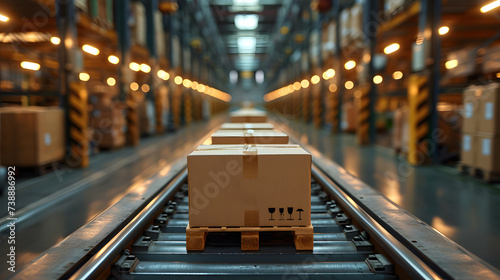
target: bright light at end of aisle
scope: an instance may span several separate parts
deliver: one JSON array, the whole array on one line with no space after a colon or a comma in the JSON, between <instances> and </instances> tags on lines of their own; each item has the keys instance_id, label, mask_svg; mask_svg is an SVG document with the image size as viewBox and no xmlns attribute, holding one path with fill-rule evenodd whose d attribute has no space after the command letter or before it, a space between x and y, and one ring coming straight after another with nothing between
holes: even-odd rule
<instances>
[{"instance_id":1,"label":"bright light at end of aisle","mask_svg":"<svg viewBox=\"0 0 500 280\"><path fill-rule=\"evenodd\" d=\"M345 84L345 88L349 90L353 88L354 87L354 83L351 81L346 81Z\"/></svg>"},{"instance_id":2,"label":"bright light at end of aisle","mask_svg":"<svg viewBox=\"0 0 500 280\"><path fill-rule=\"evenodd\" d=\"M110 86L114 86L116 84L116 80L112 77L109 77L107 80L107 84Z\"/></svg>"},{"instance_id":3,"label":"bright light at end of aisle","mask_svg":"<svg viewBox=\"0 0 500 280\"><path fill-rule=\"evenodd\" d=\"M394 43L390 45L388 45L388 46L384 48L384 53L386 54L390 54L396 52L398 49L399 51L400 45L398 43Z\"/></svg>"},{"instance_id":4,"label":"bright light at end of aisle","mask_svg":"<svg viewBox=\"0 0 500 280\"><path fill-rule=\"evenodd\" d=\"M99 49L90 45L86 44L82 46L82 50L92 55L96 56L100 53Z\"/></svg>"},{"instance_id":5,"label":"bright light at end of aisle","mask_svg":"<svg viewBox=\"0 0 500 280\"><path fill-rule=\"evenodd\" d=\"M354 68L356 66L356 62L353 60L349 60L351 61L346 62L344 66L346 70L350 70Z\"/></svg>"},{"instance_id":6,"label":"bright light at end of aisle","mask_svg":"<svg viewBox=\"0 0 500 280\"><path fill-rule=\"evenodd\" d=\"M79 78L81 81L85 81L85 82L90 80L90 75L87 73L83 72L79 74Z\"/></svg>"},{"instance_id":7,"label":"bright light at end of aisle","mask_svg":"<svg viewBox=\"0 0 500 280\"><path fill-rule=\"evenodd\" d=\"M395 71L392 75L392 76L394 80L398 80L402 78L403 77L403 73L400 71Z\"/></svg>"},{"instance_id":8,"label":"bright light at end of aisle","mask_svg":"<svg viewBox=\"0 0 500 280\"><path fill-rule=\"evenodd\" d=\"M438 32L440 35L444 35L448 33L449 31L449 27L447 26L443 26L439 28L438 31Z\"/></svg>"},{"instance_id":9,"label":"bright light at end of aisle","mask_svg":"<svg viewBox=\"0 0 500 280\"><path fill-rule=\"evenodd\" d=\"M320 77L318 75L314 75L311 79L311 83L314 85L319 83L320 81Z\"/></svg>"},{"instance_id":10,"label":"bright light at end of aisle","mask_svg":"<svg viewBox=\"0 0 500 280\"><path fill-rule=\"evenodd\" d=\"M119 59L117 56L111 55L109 56L108 57L108 61L112 64L118 64L120 60Z\"/></svg>"},{"instance_id":11,"label":"bright light at end of aisle","mask_svg":"<svg viewBox=\"0 0 500 280\"><path fill-rule=\"evenodd\" d=\"M0 14L0 22L5 22L9 21L9 18L7 16Z\"/></svg>"},{"instance_id":12,"label":"bright light at end of aisle","mask_svg":"<svg viewBox=\"0 0 500 280\"><path fill-rule=\"evenodd\" d=\"M40 64L32 62L24 61L20 64L23 69L31 70L36 71L38 71L40 68Z\"/></svg>"},{"instance_id":13,"label":"bright light at end of aisle","mask_svg":"<svg viewBox=\"0 0 500 280\"><path fill-rule=\"evenodd\" d=\"M183 82L183 78L179 76L176 76L174 79L174 83L177 85L181 85Z\"/></svg>"},{"instance_id":14,"label":"bright light at end of aisle","mask_svg":"<svg viewBox=\"0 0 500 280\"><path fill-rule=\"evenodd\" d=\"M483 13L484 13L488 12L494 9L499 7L500 5L500 0L495 0L497 1L494 1L484 6L479 10Z\"/></svg>"},{"instance_id":15,"label":"bright light at end of aisle","mask_svg":"<svg viewBox=\"0 0 500 280\"><path fill-rule=\"evenodd\" d=\"M61 41L60 38L56 37L51 37L50 39L51 43L55 45L59 45Z\"/></svg>"}]
</instances>

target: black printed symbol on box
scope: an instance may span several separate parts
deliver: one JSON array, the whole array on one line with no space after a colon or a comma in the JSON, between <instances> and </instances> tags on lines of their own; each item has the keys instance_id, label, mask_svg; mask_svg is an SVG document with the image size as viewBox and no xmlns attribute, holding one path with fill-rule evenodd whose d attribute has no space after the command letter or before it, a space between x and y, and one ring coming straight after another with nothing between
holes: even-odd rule
<instances>
[{"instance_id":1,"label":"black printed symbol on box","mask_svg":"<svg viewBox=\"0 0 500 280\"><path fill-rule=\"evenodd\" d=\"M284 211L284 208L279 208L280 218L279 220L284 220L284 213L283 215Z\"/></svg>"},{"instance_id":2,"label":"black printed symbol on box","mask_svg":"<svg viewBox=\"0 0 500 280\"><path fill-rule=\"evenodd\" d=\"M298 212L299 212L299 219L297 220L302 220L301 217L301 213L305 210L299 208L299 209L295 210Z\"/></svg>"},{"instance_id":3,"label":"black printed symbol on box","mask_svg":"<svg viewBox=\"0 0 500 280\"><path fill-rule=\"evenodd\" d=\"M290 216L291 217L287 220L294 220L292 219L293 207L287 207L287 211Z\"/></svg>"},{"instance_id":4,"label":"black printed symbol on box","mask_svg":"<svg viewBox=\"0 0 500 280\"><path fill-rule=\"evenodd\" d=\"M276 209L274 208L268 208L269 213L271 214L271 218L268 220L275 220L272 216Z\"/></svg>"}]
</instances>

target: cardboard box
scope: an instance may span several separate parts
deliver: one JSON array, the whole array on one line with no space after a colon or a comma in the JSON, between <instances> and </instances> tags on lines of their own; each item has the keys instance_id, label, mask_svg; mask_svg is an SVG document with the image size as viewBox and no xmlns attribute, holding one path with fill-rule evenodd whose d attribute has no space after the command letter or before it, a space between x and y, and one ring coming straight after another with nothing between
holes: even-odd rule
<instances>
[{"instance_id":1,"label":"cardboard box","mask_svg":"<svg viewBox=\"0 0 500 280\"><path fill-rule=\"evenodd\" d=\"M95 130L93 136L93 140L95 141L99 148L104 149L115 149L120 148L124 146L126 140L124 132L120 129L112 128L114 129L106 130Z\"/></svg>"},{"instance_id":2,"label":"cardboard box","mask_svg":"<svg viewBox=\"0 0 500 280\"><path fill-rule=\"evenodd\" d=\"M220 130L215 132L212 136L212 144L218 145L221 144L288 144L289 138L287 134L273 130L263 131L248 129L250 130Z\"/></svg>"},{"instance_id":3,"label":"cardboard box","mask_svg":"<svg viewBox=\"0 0 500 280\"><path fill-rule=\"evenodd\" d=\"M482 92L482 86L469 86L464 90L463 99L464 109L462 130L465 132L476 132L478 125L478 117L477 119L478 111L480 106L479 103Z\"/></svg>"},{"instance_id":4,"label":"cardboard box","mask_svg":"<svg viewBox=\"0 0 500 280\"><path fill-rule=\"evenodd\" d=\"M212 227L233 226L237 227L254 226L307 226L311 224L310 214L311 200L310 191L311 169L311 155L297 145L230 145L206 146L202 145L188 156L189 208L189 227Z\"/></svg>"},{"instance_id":5,"label":"cardboard box","mask_svg":"<svg viewBox=\"0 0 500 280\"><path fill-rule=\"evenodd\" d=\"M500 134L500 84L494 83L483 87L483 91L479 100L479 108L477 116L477 132L481 133L496 134Z\"/></svg>"},{"instance_id":6,"label":"cardboard box","mask_svg":"<svg viewBox=\"0 0 500 280\"><path fill-rule=\"evenodd\" d=\"M462 164L463 164L470 167L475 167L476 165L476 142L477 140L475 135L471 133L466 133L464 132L462 136L461 155L461 160Z\"/></svg>"},{"instance_id":7,"label":"cardboard box","mask_svg":"<svg viewBox=\"0 0 500 280\"><path fill-rule=\"evenodd\" d=\"M241 110L236 112L230 113L231 122L234 123L263 123L267 122L267 115L265 112L259 111L245 111Z\"/></svg>"},{"instance_id":8,"label":"cardboard box","mask_svg":"<svg viewBox=\"0 0 500 280\"><path fill-rule=\"evenodd\" d=\"M475 167L486 171L495 172L500 172L500 137L494 137L494 135L488 134L481 134L476 134L475 151Z\"/></svg>"},{"instance_id":9,"label":"cardboard box","mask_svg":"<svg viewBox=\"0 0 500 280\"><path fill-rule=\"evenodd\" d=\"M8 166L13 165L21 167L33 167L60 160L64 158L65 152L64 113L60 108L54 107L36 107L16 107L0 108L0 152L0 165Z\"/></svg>"},{"instance_id":10,"label":"cardboard box","mask_svg":"<svg viewBox=\"0 0 500 280\"><path fill-rule=\"evenodd\" d=\"M224 123L220 128L220 130L244 130L248 129L259 130L272 130L274 129L274 125L269 123Z\"/></svg>"}]
</instances>

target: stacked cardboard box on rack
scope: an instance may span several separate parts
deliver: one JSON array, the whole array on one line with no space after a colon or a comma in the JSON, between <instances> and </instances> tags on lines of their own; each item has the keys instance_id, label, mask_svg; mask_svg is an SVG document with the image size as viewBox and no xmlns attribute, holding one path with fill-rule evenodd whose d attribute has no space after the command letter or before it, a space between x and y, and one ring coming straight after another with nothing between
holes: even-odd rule
<instances>
[{"instance_id":1,"label":"stacked cardboard box on rack","mask_svg":"<svg viewBox=\"0 0 500 280\"><path fill-rule=\"evenodd\" d=\"M491 173L500 173L500 84L493 83L485 86L471 86L466 89L464 93L464 117L462 137L462 164L466 166L479 169L484 172Z\"/></svg>"},{"instance_id":2,"label":"stacked cardboard box on rack","mask_svg":"<svg viewBox=\"0 0 500 280\"><path fill-rule=\"evenodd\" d=\"M35 167L63 159L65 154L64 113L62 109L55 107L8 107L0 108L0 165L6 166Z\"/></svg>"},{"instance_id":3,"label":"stacked cardboard box on rack","mask_svg":"<svg viewBox=\"0 0 500 280\"><path fill-rule=\"evenodd\" d=\"M113 102L111 96L106 94L95 95L96 101L93 105L93 109L90 115L90 125L93 129L93 136L92 138L99 148L104 149L115 149L123 147L125 143L125 139L124 128L126 124L124 113L124 106L118 103Z\"/></svg>"}]
</instances>

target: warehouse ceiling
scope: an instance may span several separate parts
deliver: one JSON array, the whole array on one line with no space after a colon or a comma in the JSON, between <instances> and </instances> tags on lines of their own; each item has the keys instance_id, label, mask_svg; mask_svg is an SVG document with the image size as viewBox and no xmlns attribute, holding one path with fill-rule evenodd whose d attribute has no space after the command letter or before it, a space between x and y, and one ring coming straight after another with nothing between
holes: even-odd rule
<instances>
[{"instance_id":1,"label":"warehouse ceiling","mask_svg":"<svg viewBox=\"0 0 500 280\"><path fill-rule=\"evenodd\" d=\"M263 63L269 57L270 44L272 44L273 35L277 30L278 15L284 4L290 3L294 1L270 0L210 0L210 8L225 46L226 50L235 70L240 71L254 71L264 68Z\"/></svg>"}]
</instances>

